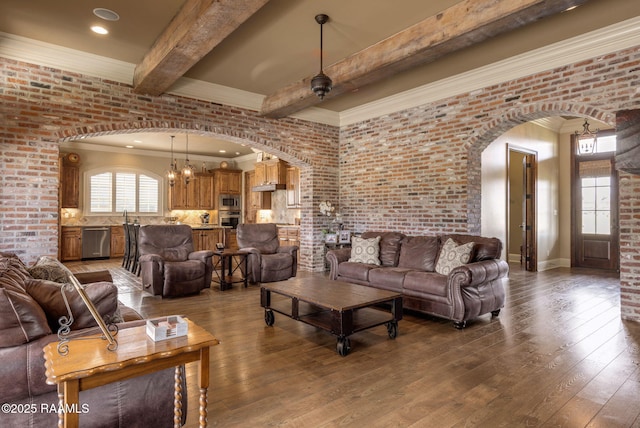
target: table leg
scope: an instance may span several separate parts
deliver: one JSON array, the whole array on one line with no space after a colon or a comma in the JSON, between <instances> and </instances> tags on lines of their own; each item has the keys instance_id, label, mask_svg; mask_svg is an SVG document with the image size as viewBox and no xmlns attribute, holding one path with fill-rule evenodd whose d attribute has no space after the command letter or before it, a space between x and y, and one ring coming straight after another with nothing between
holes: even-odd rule
<instances>
[{"instance_id":1,"label":"table leg","mask_svg":"<svg viewBox=\"0 0 640 428\"><path fill-rule=\"evenodd\" d=\"M243 277L244 287L247 288L248 286L248 254L244 254L244 255L240 257L243 257L244 267Z\"/></svg>"},{"instance_id":2,"label":"table leg","mask_svg":"<svg viewBox=\"0 0 640 428\"><path fill-rule=\"evenodd\" d=\"M181 428L182 424L182 371L180 366L176 366L174 376L174 428Z\"/></svg>"},{"instance_id":3,"label":"table leg","mask_svg":"<svg viewBox=\"0 0 640 428\"><path fill-rule=\"evenodd\" d=\"M226 274L226 259L228 258L223 255L221 255L221 271L220 286L220 290L223 291L227 289Z\"/></svg>"},{"instance_id":4,"label":"table leg","mask_svg":"<svg viewBox=\"0 0 640 428\"><path fill-rule=\"evenodd\" d=\"M79 380L74 380L66 381L58 385L59 406L58 417L59 415L58 425L59 427L70 428L77 428L79 425Z\"/></svg>"},{"instance_id":5,"label":"table leg","mask_svg":"<svg viewBox=\"0 0 640 428\"><path fill-rule=\"evenodd\" d=\"M208 402L207 393L209 382L209 347L205 347L200 350L199 375L199 385L200 389L199 404L199 427L207 427L207 408Z\"/></svg>"}]
</instances>

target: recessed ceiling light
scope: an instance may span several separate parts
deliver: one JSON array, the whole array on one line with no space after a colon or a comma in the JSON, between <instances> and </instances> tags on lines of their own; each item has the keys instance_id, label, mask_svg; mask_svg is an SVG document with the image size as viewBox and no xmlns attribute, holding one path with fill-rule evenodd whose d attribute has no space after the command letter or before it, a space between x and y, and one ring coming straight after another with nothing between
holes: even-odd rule
<instances>
[{"instance_id":1,"label":"recessed ceiling light","mask_svg":"<svg viewBox=\"0 0 640 428\"><path fill-rule=\"evenodd\" d=\"M135 143L142 143L142 141L137 139L132 141Z\"/></svg>"},{"instance_id":2,"label":"recessed ceiling light","mask_svg":"<svg viewBox=\"0 0 640 428\"><path fill-rule=\"evenodd\" d=\"M120 17L117 13L111 10L104 8L94 8L93 11L94 15L102 19L109 21L117 21L121 18Z\"/></svg>"},{"instance_id":3,"label":"recessed ceiling light","mask_svg":"<svg viewBox=\"0 0 640 428\"><path fill-rule=\"evenodd\" d=\"M97 26L92 26L91 29L94 32L98 34L104 35L108 34L108 30L106 28L99 26L95 25Z\"/></svg>"},{"instance_id":4,"label":"recessed ceiling light","mask_svg":"<svg viewBox=\"0 0 640 428\"><path fill-rule=\"evenodd\" d=\"M125 147L131 149L135 147L132 145L126 145Z\"/></svg>"},{"instance_id":5,"label":"recessed ceiling light","mask_svg":"<svg viewBox=\"0 0 640 428\"><path fill-rule=\"evenodd\" d=\"M235 155L240 155L240 152L235 152Z\"/></svg>"},{"instance_id":6,"label":"recessed ceiling light","mask_svg":"<svg viewBox=\"0 0 640 428\"><path fill-rule=\"evenodd\" d=\"M226 150L219 150L220 153L226 153Z\"/></svg>"}]
</instances>

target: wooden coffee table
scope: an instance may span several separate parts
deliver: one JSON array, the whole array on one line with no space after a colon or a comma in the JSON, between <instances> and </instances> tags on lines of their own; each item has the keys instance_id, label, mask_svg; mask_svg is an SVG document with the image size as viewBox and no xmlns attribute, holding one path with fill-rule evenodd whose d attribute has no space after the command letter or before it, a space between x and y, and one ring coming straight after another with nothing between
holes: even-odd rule
<instances>
[{"instance_id":1,"label":"wooden coffee table","mask_svg":"<svg viewBox=\"0 0 640 428\"><path fill-rule=\"evenodd\" d=\"M346 356L351 349L349 335L362 330L385 324L390 338L395 339L398 331L398 321L402 319L402 295L398 293L355 284L321 278L294 278L286 281L261 284L261 306L265 308L265 323L271 327L275 322L274 312L278 312L291 318L314 326L329 332L337 337L336 349L339 355ZM383 303L388 303L391 310L385 310ZM274 293L283 298L272 298Z\"/></svg>"}]
</instances>

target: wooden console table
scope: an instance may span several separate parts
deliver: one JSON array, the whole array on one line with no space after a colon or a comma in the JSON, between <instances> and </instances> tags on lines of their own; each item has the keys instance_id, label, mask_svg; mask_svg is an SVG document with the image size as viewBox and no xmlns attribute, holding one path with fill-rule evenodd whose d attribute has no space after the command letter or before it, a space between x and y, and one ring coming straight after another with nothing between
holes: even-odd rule
<instances>
[{"instance_id":1,"label":"wooden console table","mask_svg":"<svg viewBox=\"0 0 640 428\"><path fill-rule=\"evenodd\" d=\"M176 367L175 390L174 426L181 426L182 411L181 406L182 390L180 365L195 361L199 361L199 425L203 427L207 426L207 391L209 383L209 348L219 343L217 339L205 330L187 319L188 325L188 335L161 341L154 341L146 335L145 325L122 329L117 334L118 348L114 351L107 350L107 343L100 335L88 336L68 342L70 352L65 356L60 355L57 350L58 342L51 343L44 347L44 352L47 382L52 385L57 383L60 408L79 408L79 392L132 377L139 376L173 367ZM59 427L79 427L79 413L61 413L59 415Z\"/></svg>"}]
</instances>

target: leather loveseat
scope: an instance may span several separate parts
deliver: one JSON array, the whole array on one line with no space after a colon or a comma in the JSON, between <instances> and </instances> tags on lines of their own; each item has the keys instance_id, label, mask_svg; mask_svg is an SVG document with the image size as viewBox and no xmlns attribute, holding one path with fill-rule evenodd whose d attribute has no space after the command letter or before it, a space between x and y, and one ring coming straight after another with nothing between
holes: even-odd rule
<instances>
[{"instance_id":1,"label":"leather loveseat","mask_svg":"<svg viewBox=\"0 0 640 428\"><path fill-rule=\"evenodd\" d=\"M0 253L0 386L0 400L3 404L0 420L0 427L55 427L58 422L57 410L59 402L56 385L46 384L43 347L51 342L57 341L57 318L67 310L61 298L60 283L71 273L56 260L44 257L34 266L26 267L18 257L9 253ZM174 393L174 369L169 369L80 392L80 427L173 427ZM120 304L117 299L117 288L112 282L108 270L97 273L75 274L76 278L85 285L85 291L103 318L118 323L119 331L145 323L136 312ZM75 290L68 294L70 307L74 317L70 335L71 340L89 334L101 333L91 315ZM182 394L183 424L186 417L186 394ZM183 381L183 391L187 387Z\"/></svg>"},{"instance_id":2,"label":"leather loveseat","mask_svg":"<svg viewBox=\"0 0 640 428\"><path fill-rule=\"evenodd\" d=\"M395 232L366 232L360 237L369 240L379 238L379 265L350 261L352 248L329 250L326 257L330 265L330 279L359 284L403 293L403 308L452 320L456 328L464 328L469 320L487 313L497 316L504 305L505 293L502 281L508 274L508 264L500 259L502 244L499 239L468 235L456 234L437 236L409 236ZM450 238L454 242L450 245L471 247L468 262L452 269L446 275L436 271L443 247Z\"/></svg>"}]
</instances>

